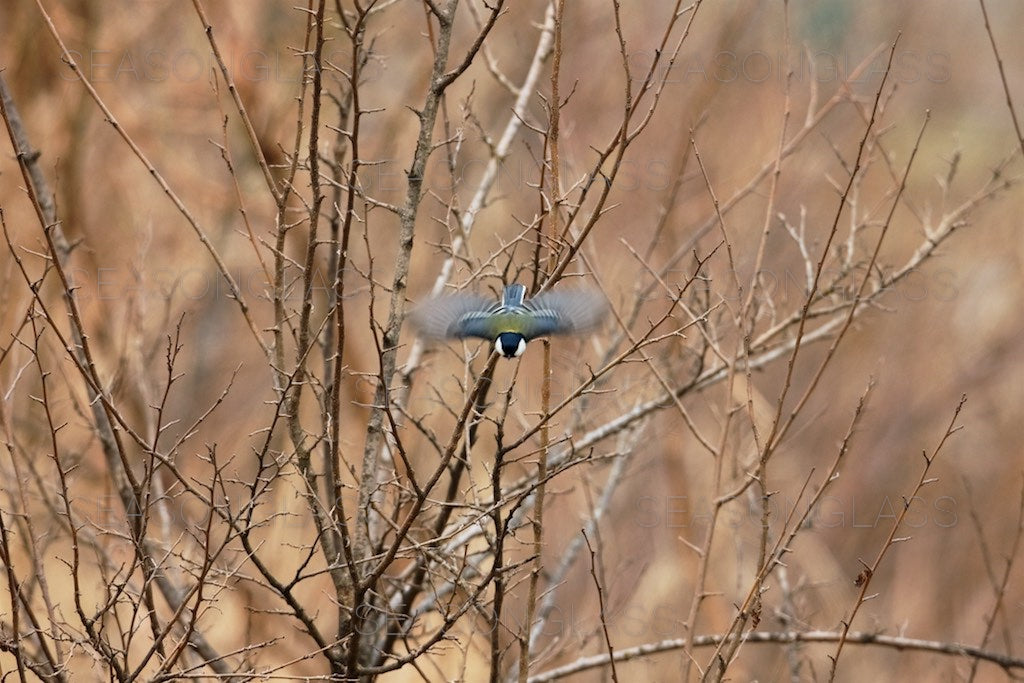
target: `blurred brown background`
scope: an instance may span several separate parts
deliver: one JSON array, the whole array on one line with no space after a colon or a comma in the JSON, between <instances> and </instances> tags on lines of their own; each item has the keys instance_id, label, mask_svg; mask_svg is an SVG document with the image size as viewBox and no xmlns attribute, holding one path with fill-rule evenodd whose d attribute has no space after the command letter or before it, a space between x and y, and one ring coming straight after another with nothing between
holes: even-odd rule
<instances>
[{"instance_id":1,"label":"blurred brown background","mask_svg":"<svg viewBox=\"0 0 1024 683\"><path fill-rule=\"evenodd\" d=\"M921 467L920 453L937 445L961 394L968 395L959 433L946 445L905 531L914 539L893 549L871 587L880 594L860 611L854 628L978 645L996 601L990 575L1000 576L1014 537L1024 475L1020 391L1024 384L1022 192L1016 185L981 204L938 254L859 319L773 464L779 517L786 518L807 471L830 462L870 375L878 383L839 480L795 546L787 576L805 628L836 629L855 599L858 558L873 560ZM688 148L691 128L718 197L727 198L774 158L781 128L787 59L793 65L790 134L802 126L809 104L826 102L864 60L876 55L851 90L869 107L884 70L886 49L902 31L879 125L895 174L902 172L927 109L932 116L881 257L882 269L902 264L924 239L910 205L931 220L980 191L1004 157L1018 155L1003 173L1019 176L1019 148L978 4L823 1L789 4L789 45L785 44L781 4L740 1L702 6L678 60L672 65L651 125L629 150L589 250L613 303L625 301L644 272L623 243L645 249L684 157L690 158L653 261L681 246L713 212L705 185ZM104 374L136 396L157 396L165 384L164 346L181 315L184 345L169 411L183 429L202 414L238 372L224 404L200 426L193 448L213 443L244 472L254 433L266 424L272 392L270 372L202 245L66 68L33 3L19 0L0 6L0 64L52 185L68 239L80 241L71 261ZM212 86L210 49L192 9L178 2L46 2L64 39L111 110L205 227L247 296L258 322L268 324L267 281L240 220L239 200L217 145L230 147L244 205L258 239L270 240L274 209L225 91ZM612 638L618 648L678 636L689 605L694 556L677 539L700 543L711 507L707 460L673 410L654 418L602 528ZM370 32L376 41L362 94L363 106L382 108L364 120L361 158L378 162L362 169L363 188L381 201L400 203L417 122L408 108L420 105L430 57L420 3L400 1L383 12ZM293 144L303 17L286 2L209 3L210 18L271 163ZM562 71L562 153L564 184L574 183L613 136L621 116L623 79L609 2L567 2ZM479 130L494 134L507 118L512 99L478 62L455 86L444 104L451 123L467 130L453 188L439 153L429 163L409 291L414 302L432 286L448 235L444 204L452 194L465 207L488 158ZM783 165L775 208L794 222L805 207L809 243L820 246L839 202L830 178L842 185L866 123L855 107L844 102ZM375 280L390 282L397 222L378 210L352 247L353 337L347 348L348 446L359 453L373 384L359 373L375 372L365 280L371 250ZM505 163L492 201L479 218L468 248L478 262L517 236L538 210L540 142L524 132ZM698 633L725 629L746 586L760 531L758 511L732 507L709 587L724 596L705 603ZM968 659L853 646L840 670L840 680L961 680L969 670ZM546 4L517 1L503 15L487 43L496 62L517 83L523 76ZM570 577L550 632L579 653L600 651L591 580L584 562ZM86 421L69 409L67 447L79 456L80 504L119 514ZM0 159L0 202L14 243L41 252L41 236L8 144ZM763 281L781 307L799 306L804 271L793 243L777 225L767 245ZM48 453L48 434L34 407L30 381L7 393L28 356L12 356L0 370L6 412L22 442ZM1024 44L1016 38L1024 6L1009 0L987 2L1015 105L1024 106ZM586 519L588 504L571 472L552 484L556 491L546 540L551 564ZM727 215L738 273L749 279L768 194L765 183ZM661 2L624 9L629 68L638 78L649 64L663 25ZM213 638L226 648L271 635L239 591L223 592ZM1024 581L1011 579L989 649L1024 652ZM5 249L0 261L0 311L5 349L31 298ZM781 681L789 673L785 648L748 644L733 678ZM651 380L639 369L617 383L620 394L595 401L588 425L613 417ZM678 651L619 668L631 680L673 681L684 661ZM857 201L884 216L894 182L879 158ZM515 391L524 414L536 409L540 355L527 354ZM783 360L754 375L770 411L786 372ZM802 646L807 680L825 675L832 646ZM688 404L709 429L722 393L714 387ZM571 342L555 347L555 363L572 371L589 352ZM431 383L444 387L461 346L433 360ZM725 258L710 264L713 292L730 297ZM463 51L476 31L464 19L455 41ZM1004 680L998 667L982 663L978 680ZM945 197L939 185L956 157L956 175ZM282 510L302 508L292 492L280 493ZM422 411L432 398L418 386L413 402ZM720 239L716 230L697 243L705 252ZM63 593L61 564L54 562L52 582ZM776 614L764 613L761 629L777 628ZM538 122L547 116L535 97L530 111ZM796 383L808 381L811 364L797 368ZM672 276L680 283L690 274L686 260ZM380 296L374 314L383 321L388 301ZM502 365L497 382L506 388L512 371ZM338 40L337 67L350 59ZM278 541L292 531L279 528L267 538ZM820 360L821 343L805 353ZM523 619L512 602L509 620Z\"/></svg>"}]
</instances>

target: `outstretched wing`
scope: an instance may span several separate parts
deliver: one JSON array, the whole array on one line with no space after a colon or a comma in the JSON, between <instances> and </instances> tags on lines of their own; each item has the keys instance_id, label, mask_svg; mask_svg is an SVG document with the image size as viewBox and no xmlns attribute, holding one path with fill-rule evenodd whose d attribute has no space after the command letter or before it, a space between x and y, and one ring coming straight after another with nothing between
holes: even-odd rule
<instances>
[{"instance_id":1,"label":"outstretched wing","mask_svg":"<svg viewBox=\"0 0 1024 683\"><path fill-rule=\"evenodd\" d=\"M411 313L411 321L422 336L435 339L474 337L491 340L504 332L517 332L527 340L542 336L584 332L598 325L608 310L604 299L598 292L587 290L566 290L547 292L524 302L525 287L513 285L506 288L502 303L471 294L456 294L438 297L424 302Z\"/></svg>"},{"instance_id":2,"label":"outstretched wing","mask_svg":"<svg viewBox=\"0 0 1024 683\"><path fill-rule=\"evenodd\" d=\"M600 323L607 311L606 303L602 295L593 290L562 290L546 292L525 302L523 307L528 311L518 331L528 340L541 336L584 332L595 327Z\"/></svg>"},{"instance_id":3,"label":"outstretched wing","mask_svg":"<svg viewBox=\"0 0 1024 683\"><path fill-rule=\"evenodd\" d=\"M454 294L430 299L419 306L411 313L410 320L422 336L434 339L460 338L469 336L494 339L490 331L491 318L499 307L493 300L470 294Z\"/></svg>"}]
</instances>

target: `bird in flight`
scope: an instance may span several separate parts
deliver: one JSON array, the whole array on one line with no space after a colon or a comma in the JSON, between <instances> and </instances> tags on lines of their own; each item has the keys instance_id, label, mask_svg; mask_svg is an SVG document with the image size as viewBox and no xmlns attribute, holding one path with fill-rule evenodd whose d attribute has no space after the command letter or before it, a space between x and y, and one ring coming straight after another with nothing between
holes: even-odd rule
<instances>
[{"instance_id":1,"label":"bird in flight","mask_svg":"<svg viewBox=\"0 0 1024 683\"><path fill-rule=\"evenodd\" d=\"M535 338L552 335L582 333L598 325L606 312L605 298L592 290L572 289L545 292L530 299L526 298L526 287L521 284L511 284L504 287L503 295L499 302L473 294L451 294L430 299L412 312L412 321L422 336L432 339L445 339L474 337L493 341L495 349L507 359L522 356L528 342Z\"/></svg>"}]
</instances>

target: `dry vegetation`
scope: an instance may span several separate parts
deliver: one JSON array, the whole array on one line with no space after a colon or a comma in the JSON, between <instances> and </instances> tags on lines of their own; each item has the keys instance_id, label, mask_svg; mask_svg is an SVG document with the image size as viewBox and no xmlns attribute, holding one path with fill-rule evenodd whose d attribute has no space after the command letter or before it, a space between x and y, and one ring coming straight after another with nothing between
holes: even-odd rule
<instances>
[{"instance_id":1,"label":"dry vegetation","mask_svg":"<svg viewBox=\"0 0 1024 683\"><path fill-rule=\"evenodd\" d=\"M0 9L0 64L7 140L0 163L0 207L5 245L0 263L0 670L21 680L660 680L1001 680L1024 675L1024 582L1019 568L1024 512L1021 186L1024 44L1015 39L1024 11L1013 2L871 3L655 3L421 0L193 3L8 0ZM594 335L532 343L522 360L499 359L488 344L425 345L404 322L408 310L429 295L458 290L495 293L514 280L531 288L586 286L602 291L613 313Z\"/></svg>"}]
</instances>

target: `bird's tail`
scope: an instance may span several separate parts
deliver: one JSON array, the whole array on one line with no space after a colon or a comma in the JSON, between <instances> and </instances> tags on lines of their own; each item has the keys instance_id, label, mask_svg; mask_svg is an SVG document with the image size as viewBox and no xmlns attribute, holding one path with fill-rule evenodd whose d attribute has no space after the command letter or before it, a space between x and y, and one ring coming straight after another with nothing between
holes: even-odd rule
<instances>
[{"instance_id":1,"label":"bird's tail","mask_svg":"<svg viewBox=\"0 0 1024 683\"><path fill-rule=\"evenodd\" d=\"M502 301L503 307L510 308L516 308L522 306L526 293L526 286L517 283L505 286Z\"/></svg>"}]
</instances>

